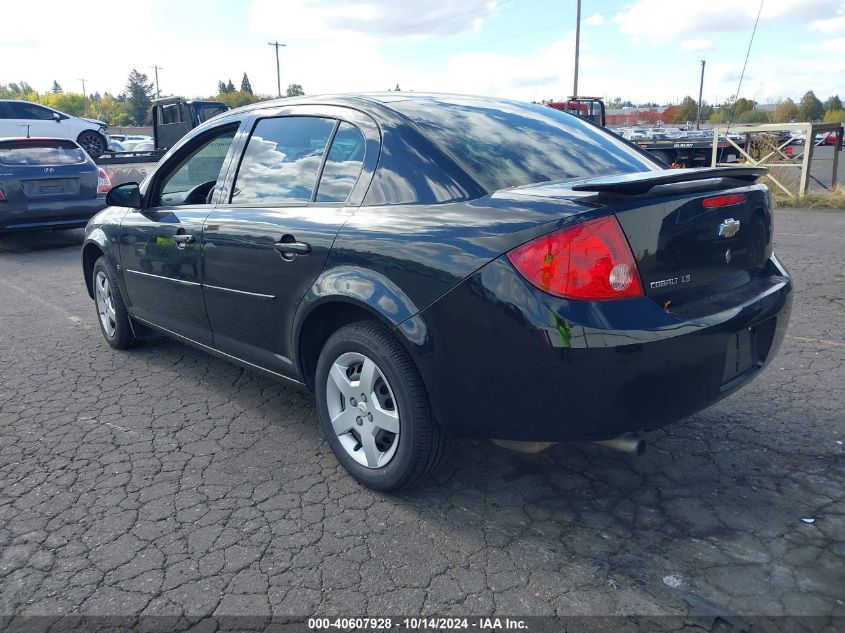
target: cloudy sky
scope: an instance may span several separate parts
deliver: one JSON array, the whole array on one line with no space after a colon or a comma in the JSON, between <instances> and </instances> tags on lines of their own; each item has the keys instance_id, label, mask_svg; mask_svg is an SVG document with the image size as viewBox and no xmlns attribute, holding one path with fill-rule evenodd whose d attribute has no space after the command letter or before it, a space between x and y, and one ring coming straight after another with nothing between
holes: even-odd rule
<instances>
[{"instance_id":1,"label":"cloudy sky","mask_svg":"<svg viewBox=\"0 0 845 633\"><path fill-rule=\"evenodd\" d=\"M275 54L267 42L276 39L287 44L280 52L282 84L300 83L308 93L384 90L399 84L403 89L495 95L527 100L560 98L571 93L574 49L575 0L253 0L134 0L80 5L66 0L42 0L37 3L3 3L3 23L8 26L0 34L0 84L26 79L36 90L47 91L55 78L68 90L80 90L79 78L86 78L88 91L120 93L131 67L152 75L151 65L160 65L161 93L200 96L215 93L218 79L232 79L237 85L246 70L256 93L276 93ZM735 93L760 0L583 0L580 94L669 102L697 93L701 58L707 60L704 99L715 103ZM845 98L845 0L766 0L740 95L763 102L801 95L812 88L823 99L836 92Z\"/></svg>"}]
</instances>

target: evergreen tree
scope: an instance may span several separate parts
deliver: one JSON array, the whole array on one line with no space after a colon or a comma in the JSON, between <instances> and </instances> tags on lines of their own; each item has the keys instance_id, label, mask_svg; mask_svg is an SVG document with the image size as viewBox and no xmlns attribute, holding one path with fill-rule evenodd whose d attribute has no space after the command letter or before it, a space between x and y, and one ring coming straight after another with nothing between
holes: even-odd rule
<instances>
[{"instance_id":1,"label":"evergreen tree","mask_svg":"<svg viewBox=\"0 0 845 633\"><path fill-rule=\"evenodd\" d=\"M217 87L218 92L219 96L227 93L226 85L224 81L220 80Z\"/></svg>"},{"instance_id":2,"label":"evergreen tree","mask_svg":"<svg viewBox=\"0 0 845 633\"><path fill-rule=\"evenodd\" d=\"M60 84L55 80L54 79L53 84L53 85L51 89L51 93L56 94L62 93L64 91L63 90Z\"/></svg>"},{"instance_id":3,"label":"evergreen tree","mask_svg":"<svg viewBox=\"0 0 845 633\"><path fill-rule=\"evenodd\" d=\"M241 84L240 90L251 95L253 92L249 79L245 71L244 73Z\"/></svg>"},{"instance_id":4,"label":"evergreen tree","mask_svg":"<svg viewBox=\"0 0 845 633\"><path fill-rule=\"evenodd\" d=\"M824 108L825 112L835 111L843 109L842 101L838 95L834 95L826 100L824 103Z\"/></svg>"},{"instance_id":5,"label":"evergreen tree","mask_svg":"<svg viewBox=\"0 0 845 633\"><path fill-rule=\"evenodd\" d=\"M152 97L154 93L154 89L146 74L140 73L134 68L129 75L125 91L124 93L128 108L128 112L133 121L137 125L145 125L147 122L152 103Z\"/></svg>"},{"instance_id":6,"label":"evergreen tree","mask_svg":"<svg viewBox=\"0 0 845 633\"><path fill-rule=\"evenodd\" d=\"M821 101L817 98L811 89L802 98L798 107L799 113L799 119L802 121L814 121L821 120L824 115L824 107Z\"/></svg>"},{"instance_id":7,"label":"evergreen tree","mask_svg":"<svg viewBox=\"0 0 845 633\"><path fill-rule=\"evenodd\" d=\"M236 89L231 79L229 79L227 84L226 85L226 93L232 93L236 92Z\"/></svg>"}]
</instances>

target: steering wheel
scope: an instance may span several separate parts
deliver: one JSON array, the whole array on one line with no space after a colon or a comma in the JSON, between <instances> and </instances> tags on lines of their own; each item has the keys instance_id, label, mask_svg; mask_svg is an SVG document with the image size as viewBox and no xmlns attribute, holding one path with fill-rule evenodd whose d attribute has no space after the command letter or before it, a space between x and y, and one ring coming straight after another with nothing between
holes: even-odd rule
<instances>
[{"instance_id":1,"label":"steering wheel","mask_svg":"<svg viewBox=\"0 0 845 633\"><path fill-rule=\"evenodd\" d=\"M195 186L187 195L184 200L183 204L208 204L210 195L214 188L216 181L209 181Z\"/></svg>"}]
</instances>

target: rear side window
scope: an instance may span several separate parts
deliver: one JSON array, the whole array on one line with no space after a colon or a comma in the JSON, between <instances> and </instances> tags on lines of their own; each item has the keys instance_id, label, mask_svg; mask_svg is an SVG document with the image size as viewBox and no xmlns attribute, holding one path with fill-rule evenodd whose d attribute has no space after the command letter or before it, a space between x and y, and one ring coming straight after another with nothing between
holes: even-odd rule
<instances>
[{"instance_id":1,"label":"rear side window","mask_svg":"<svg viewBox=\"0 0 845 633\"><path fill-rule=\"evenodd\" d=\"M357 181L362 169L365 149L365 140L362 134L355 126L345 122L340 124L331 145L321 177L316 199L317 202L345 202L349 196Z\"/></svg>"},{"instance_id":2,"label":"rear side window","mask_svg":"<svg viewBox=\"0 0 845 633\"><path fill-rule=\"evenodd\" d=\"M545 106L465 98L392 100L388 105L410 118L443 150L459 163L488 193L510 187L549 181L563 181L652 170L657 168L655 163L617 137L579 118Z\"/></svg>"},{"instance_id":3,"label":"rear side window","mask_svg":"<svg viewBox=\"0 0 845 633\"><path fill-rule=\"evenodd\" d=\"M246 147L235 181L231 203L240 206L271 206L297 202L310 202L314 192L320 167L327 144L336 123L333 119L313 117L291 116L258 120Z\"/></svg>"},{"instance_id":4,"label":"rear side window","mask_svg":"<svg viewBox=\"0 0 845 633\"><path fill-rule=\"evenodd\" d=\"M84 152L79 146L70 141L52 140L50 141L14 141L0 142L0 164L12 166L68 165L84 163L86 159Z\"/></svg>"}]
</instances>

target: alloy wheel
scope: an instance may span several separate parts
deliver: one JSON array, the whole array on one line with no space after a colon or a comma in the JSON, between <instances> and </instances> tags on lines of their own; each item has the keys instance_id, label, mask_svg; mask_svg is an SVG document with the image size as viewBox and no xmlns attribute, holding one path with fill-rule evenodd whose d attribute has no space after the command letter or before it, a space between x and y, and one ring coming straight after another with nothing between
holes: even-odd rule
<instances>
[{"instance_id":1,"label":"alloy wheel","mask_svg":"<svg viewBox=\"0 0 845 633\"><path fill-rule=\"evenodd\" d=\"M374 361L361 353L347 352L338 357L332 365L327 378L326 393L328 411L332 428L344 450L360 465L374 469L386 466L394 456L398 445L401 426L398 405L385 375Z\"/></svg>"},{"instance_id":2,"label":"alloy wheel","mask_svg":"<svg viewBox=\"0 0 845 633\"><path fill-rule=\"evenodd\" d=\"M116 314L114 304L114 299L111 286L108 278L102 270L98 270L95 279L95 296L98 313L102 327L107 336L111 338L115 335L116 327Z\"/></svg>"}]
</instances>

